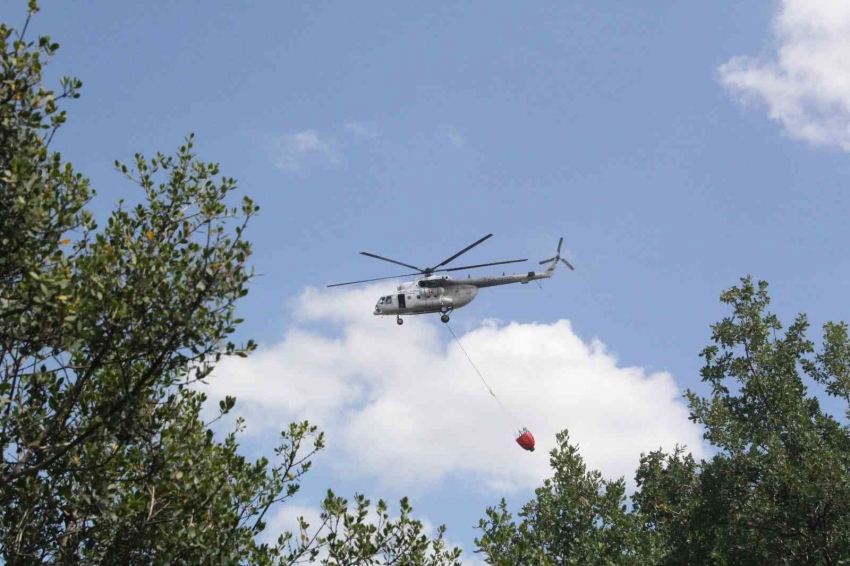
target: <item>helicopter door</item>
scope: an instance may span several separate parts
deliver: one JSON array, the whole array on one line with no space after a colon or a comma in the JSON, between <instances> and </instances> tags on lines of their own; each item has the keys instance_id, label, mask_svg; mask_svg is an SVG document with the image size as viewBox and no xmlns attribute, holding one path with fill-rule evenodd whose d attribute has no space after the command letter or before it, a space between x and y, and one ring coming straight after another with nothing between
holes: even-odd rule
<instances>
[{"instance_id":1,"label":"helicopter door","mask_svg":"<svg viewBox=\"0 0 850 566\"><path fill-rule=\"evenodd\" d=\"M398 303L399 309L405 309L406 307L405 295L403 294L398 294Z\"/></svg>"}]
</instances>

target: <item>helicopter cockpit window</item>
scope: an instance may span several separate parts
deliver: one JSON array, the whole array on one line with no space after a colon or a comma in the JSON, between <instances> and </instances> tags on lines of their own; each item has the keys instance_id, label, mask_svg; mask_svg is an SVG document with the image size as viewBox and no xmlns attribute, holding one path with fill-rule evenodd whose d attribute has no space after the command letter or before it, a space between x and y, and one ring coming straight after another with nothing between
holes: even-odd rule
<instances>
[{"instance_id":1,"label":"helicopter cockpit window","mask_svg":"<svg viewBox=\"0 0 850 566\"><path fill-rule=\"evenodd\" d=\"M384 304L385 297L381 297L379 301L379 304Z\"/></svg>"},{"instance_id":2,"label":"helicopter cockpit window","mask_svg":"<svg viewBox=\"0 0 850 566\"><path fill-rule=\"evenodd\" d=\"M385 298L385 302L386 304L390 304L392 301L392 296L388 296L386 297Z\"/></svg>"}]
</instances>

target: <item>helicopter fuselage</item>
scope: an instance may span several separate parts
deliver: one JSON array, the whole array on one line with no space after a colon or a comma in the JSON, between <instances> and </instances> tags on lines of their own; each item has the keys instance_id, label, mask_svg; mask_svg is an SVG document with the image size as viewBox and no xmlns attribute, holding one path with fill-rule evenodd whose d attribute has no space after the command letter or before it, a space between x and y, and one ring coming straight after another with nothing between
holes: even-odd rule
<instances>
[{"instance_id":1,"label":"helicopter fuselage","mask_svg":"<svg viewBox=\"0 0 850 566\"><path fill-rule=\"evenodd\" d=\"M393 315L397 316L436 313L447 313L467 305L474 300L480 288L519 283L525 284L531 281L551 277L551 270L543 273L529 272L525 274L516 274L460 279L453 279L449 276L432 276L398 285L395 293L380 297L375 306L373 314L377 316Z\"/></svg>"}]
</instances>

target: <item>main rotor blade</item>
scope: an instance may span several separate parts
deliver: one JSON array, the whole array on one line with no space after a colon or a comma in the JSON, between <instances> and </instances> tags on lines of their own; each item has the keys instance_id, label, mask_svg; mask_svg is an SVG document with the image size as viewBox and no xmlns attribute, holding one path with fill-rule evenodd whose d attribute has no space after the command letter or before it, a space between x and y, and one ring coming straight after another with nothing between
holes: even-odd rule
<instances>
[{"instance_id":1,"label":"main rotor blade","mask_svg":"<svg viewBox=\"0 0 850 566\"><path fill-rule=\"evenodd\" d=\"M448 272L476 268L490 266L524 262L528 259L520 259L518 260L513 260L497 262L466 266L447 269L437 270L439 272Z\"/></svg>"},{"instance_id":2,"label":"main rotor blade","mask_svg":"<svg viewBox=\"0 0 850 566\"><path fill-rule=\"evenodd\" d=\"M449 258L437 265L430 269L433 271L442 266L447 264L476 246L493 236L493 234L488 234L488 235L475 242Z\"/></svg>"},{"instance_id":3,"label":"main rotor blade","mask_svg":"<svg viewBox=\"0 0 850 566\"><path fill-rule=\"evenodd\" d=\"M405 274L393 276L370 279L336 284L329 285L326 287L333 287L347 285L383 280L394 279L411 276L417 275L421 275L421 273L414 273L412 274Z\"/></svg>"},{"instance_id":4,"label":"main rotor blade","mask_svg":"<svg viewBox=\"0 0 850 566\"><path fill-rule=\"evenodd\" d=\"M561 258L561 261L567 265L571 270L575 270L575 268L568 262L565 259Z\"/></svg>"},{"instance_id":5,"label":"main rotor blade","mask_svg":"<svg viewBox=\"0 0 850 566\"><path fill-rule=\"evenodd\" d=\"M406 267L417 270L421 273L425 271L417 267L394 260L366 252L359 252L363 255L375 258Z\"/></svg>"},{"instance_id":6,"label":"main rotor blade","mask_svg":"<svg viewBox=\"0 0 850 566\"><path fill-rule=\"evenodd\" d=\"M543 260L539 262L540 265L551 262L552 261L558 258L557 257L557 256L544 260Z\"/></svg>"},{"instance_id":7,"label":"main rotor blade","mask_svg":"<svg viewBox=\"0 0 850 566\"><path fill-rule=\"evenodd\" d=\"M563 237L561 237L559 241L558 247L557 249L557 253L560 254L561 248L563 241Z\"/></svg>"}]
</instances>

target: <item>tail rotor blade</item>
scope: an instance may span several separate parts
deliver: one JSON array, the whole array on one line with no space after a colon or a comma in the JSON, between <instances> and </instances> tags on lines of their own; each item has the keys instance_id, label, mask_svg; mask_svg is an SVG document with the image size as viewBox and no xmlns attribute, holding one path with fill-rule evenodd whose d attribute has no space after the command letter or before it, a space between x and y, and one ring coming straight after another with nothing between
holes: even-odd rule
<instances>
[{"instance_id":1,"label":"tail rotor blade","mask_svg":"<svg viewBox=\"0 0 850 566\"><path fill-rule=\"evenodd\" d=\"M558 244L557 251L558 255L560 255L560 253L563 241L563 237L561 237Z\"/></svg>"},{"instance_id":2,"label":"tail rotor blade","mask_svg":"<svg viewBox=\"0 0 850 566\"><path fill-rule=\"evenodd\" d=\"M569 269L574 270L576 269L568 262L565 259L561 258L560 261L562 261Z\"/></svg>"},{"instance_id":3,"label":"tail rotor blade","mask_svg":"<svg viewBox=\"0 0 850 566\"><path fill-rule=\"evenodd\" d=\"M556 256L539 262L540 265L548 263L556 259L558 259L557 256Z\"/></svg>"}]
</instances>

